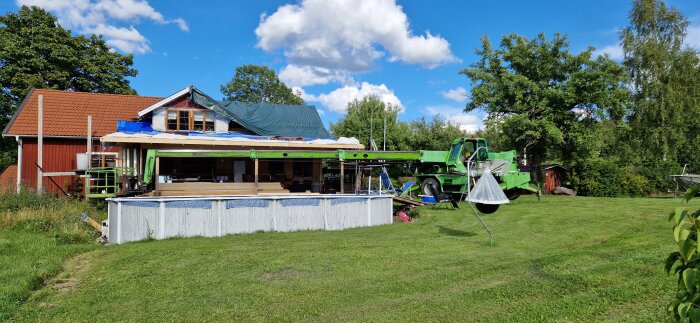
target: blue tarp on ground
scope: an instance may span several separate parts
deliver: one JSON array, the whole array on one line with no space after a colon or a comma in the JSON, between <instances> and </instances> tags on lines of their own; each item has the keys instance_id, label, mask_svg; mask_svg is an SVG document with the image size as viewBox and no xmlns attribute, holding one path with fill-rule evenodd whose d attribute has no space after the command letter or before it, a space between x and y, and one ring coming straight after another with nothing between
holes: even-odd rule
<instances>
[{"instance_id":1,"label":"blue tarp on ground","mask_svg":"<svg viewBox=\"0 0 700 323\"><path fill-rule=\"evenodd\" d=\"M294 137L332 139L330 134L325 128L315 107L306 105L290 105L266 103L249 103L233 101L216 101L196 88L190 87L190 98L193 102L213 110L230 118L245 128L260 136L273 136Z\"/></svg>"}]
</instances>

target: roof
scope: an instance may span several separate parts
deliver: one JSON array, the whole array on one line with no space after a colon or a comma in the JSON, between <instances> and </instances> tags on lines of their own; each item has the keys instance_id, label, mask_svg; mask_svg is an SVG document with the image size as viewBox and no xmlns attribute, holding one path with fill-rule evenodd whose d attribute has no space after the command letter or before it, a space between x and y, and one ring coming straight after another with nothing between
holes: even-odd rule
<instances>
[{"instance_id":1,"label":"roof","mask_svg":"<svg viewBox=\"0 0 700 323\"><path fill-rule=\"evenodd\" d=\"M235 101L216 101L195 87L188 87L190 100L202 106L206 107L226 116L252 132L262 136L279 136L313 138L331 138L330 134L325 128L315 107L307 105L297 105L275 104L263 102L259 103L251 103Z\"/></svg>"},{"instance_id":2,"label":"roof","mask_svg":"<svg viewBox=\"0 0 700 323\"><path fill-rule=\"evenodd\" d=\"M27 96L3 132L3 135L37 136L38 95L43 95L43 136L87 137L87 115L93 115L92 122L93 136L99 137L116 131L117 120L129 120L136 117L139 111L163 99L159 97L67 91L44 89L33 89Z\"/></svg>"},{"instance_id":3,"label":"roof","mask_svg":"<svg viewBox=\"0 0 700 323\"><path fill-rule=\"evenodd\" d=\"M568 168L563 166L559 164L545 164L543 165L542 166L542 170L546 170L556 168L560 168L564 170L568 170Z\"/></svg>"},{"instance_id":4,"label":"roof","mask_svg":"<svg viewBox=\"0 0 700 323\"><path fill-rule=\"evenodd\" d=\"M16 189L17 181L17 165L9 165L0 175L0 192L2 192Z\"/></svg>"}]
</instances>

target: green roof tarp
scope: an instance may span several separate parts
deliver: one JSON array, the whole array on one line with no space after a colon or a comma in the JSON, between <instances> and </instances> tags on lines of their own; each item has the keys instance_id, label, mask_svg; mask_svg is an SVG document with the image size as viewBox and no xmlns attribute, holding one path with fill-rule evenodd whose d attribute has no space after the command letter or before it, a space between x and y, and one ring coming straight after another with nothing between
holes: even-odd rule
<instances>
[{"instance_id":1,"label":"green roof tarp","mask_svg":"<svg viewBox=\"0 0 700 323\"><path fill-rule=\"evenodd\" d=\"M332 138L324 126L315 107L306 105L290 105L266 103L252 103L233 101L217 101L195 88L191 86L190 98L193 102L213 110L230 118L247 129L259 135L268 136L300 137L309 138Z\"/></svg>"}]
</instances>

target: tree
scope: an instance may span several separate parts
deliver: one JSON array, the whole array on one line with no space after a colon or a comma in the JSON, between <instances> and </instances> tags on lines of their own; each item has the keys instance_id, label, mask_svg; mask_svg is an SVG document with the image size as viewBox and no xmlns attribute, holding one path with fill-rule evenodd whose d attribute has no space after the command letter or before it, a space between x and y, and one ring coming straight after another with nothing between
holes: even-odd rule
<instances>
[{"instance_id":1,"label":"tree","mask_svg":"<svg viewBox=\"0 0 700 323\"><path fill-rule=\"evenodd\" d=\"M700 60L698 52L684 45L688 23L681 13L675 9L666 6L662 0L636 0L629 14L631 24L623 30L620 35L624 52L624 64L630 74L633 91L633 107L630 119L634 149L641 155L644 165L658 188L667 184L670 173L679 170L682 164L688 163L700 170L700 158L696 152L700 150Z\"/></svg>"},{"instance_id":2,"label":"tree","mask_svg":"<svg viewBox=\"0 0 700 323\"><path fill-rule=\"evenodd\" d=\"M280 81L275 71L266 66L262 66L249 64L237 67L235 74L231 81L224 85L221 85L221 91L225 96L226 100L246 102L266 102L280 104L305 104L299 95L294 93L290 88Z\"/></svg>"},{"instance_id":3,"label":"tree","mask_svg":"<svg viewBox=\"0 0 700 323\"><path fill-rule=\"evenodd\" d=\"M448 150L453 140L466 135L455 125L448 123L437 114L430 119L422 117L409 122L398 120L399 109L393 105L385 103L375 95L370 95L363 98L353 100L348 104L347 115L331 126L331 130L335 136L355 137L369 148L370 135L372 135L379 149L382 149L384 122L386 117L386 149L403 151L416 150Z\"/></svg>"},{"instance_id":4,"label":"tree","mask_svg":"<svg viewBox=\"0 0 700 323\"><path fill-rule=\"evenodd\" d=\"M387 136L386 147L387 150L410 150L410 135L411 131L407 123L398 120L398 107L385 103L377 95L370 95L360 99L355 99L348 103L347 112L346 116L334 124L329 125L331 130L335 136L355 137L369 148L370 146L370 136L372 136L379 149L383 149L383 141L384 121L386 117L386 132Z\"/></svg>"},{"instance_id":5,"label":"tree","mask_svg":"<svg viewBox=\"0 0 700 323\"><path fill-rule=\"evenodd\" d=\"M580 126L586 124L591 125L603 119L621 121L625 115L629 92L625 86L626 76L624 69L618 64L606 57L591 58L592 47L576 55L570 53L566 37L557 33L551 42L541 33L534 39L513 34L502 37L499 49L494 49L487 37L482 37L482 48L475 52L482 58L460 73L466 75L474 85L465 110L485 109L491 119L499 119L498 125L504 130L500 133L520 152L526 151L531 166L538 170L547 157L570 161L575 157L577 132L586 131L591 127ZM541 177L537 171L534 175L535 180L540 181Z\"/></svg>"},{"instance_id":6,"label":"tree","mask_svg":"<svg viewBox=\"0 0 700 323\"><path fill-rule=\"evenodd\" d=\"M456 125L449 123L439 115L435 115L429 120L424 116L410 122L410 128L412 133L410 146L412 150L449 150L453 140L461 137L465 137L465 133Z\"/></svg>"},{"instance_id":7,"label":"tree","mask_svg":"<svg viewBox=\"0 0 700 323\"><path fill-rule=\"evenodd\" d=\"M33 88L45 88L91 92L130 94L137 93L131 88L127 77L134 77L138 72L132 68L134 55L123 55L112 51L100 36L73 36L70 31L61 27L54 16L40 8L23 6L18 13L9 13L0 17L0 128L4 128L7 123L29 91ZM2 140L1 146L3 154L0 158L0 170L10 163L14 163L16 144L10 140Z\"/></svg>"}]
</instances>

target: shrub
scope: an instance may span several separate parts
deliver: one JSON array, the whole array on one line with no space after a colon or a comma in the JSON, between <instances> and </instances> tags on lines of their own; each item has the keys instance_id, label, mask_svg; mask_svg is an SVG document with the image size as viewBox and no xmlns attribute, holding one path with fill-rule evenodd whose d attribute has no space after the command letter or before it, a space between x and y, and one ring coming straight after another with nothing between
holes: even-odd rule
<instances>
[{"instance_id":1,"label":"shrub","mask_svg":"<svg viewBox=\"0 0 700 323\"><path fill-rule=\"evenodd\" d=\"M653 191L653 187L646 177L640 174L638 170L632 166L622 166L618 160L612 159L607 159L598 158L588 160L574 168L571 178L574 185L580 195L604 197L641 196L647 196Z\"/></svg>"},{"instance_id":2,"label":"shrub","mask_svg":"<svg viewBox=\"0 0 700 323\"><path fill-rule=\"evenodd\" d=\"M679 250L672 253L666 258L665 267L668 274L672 269L677 277L677 285L675 298L668 307L668 313L678 322L700 322L700 255L698 251L698 231L700 227L700 209L692 212L686 207L679 207L670 215L669 220L674 222L673 235ZM687 201L694 197L700 190L700 183L688 191L683 198Z\"/></svg>"}]
</instances>

